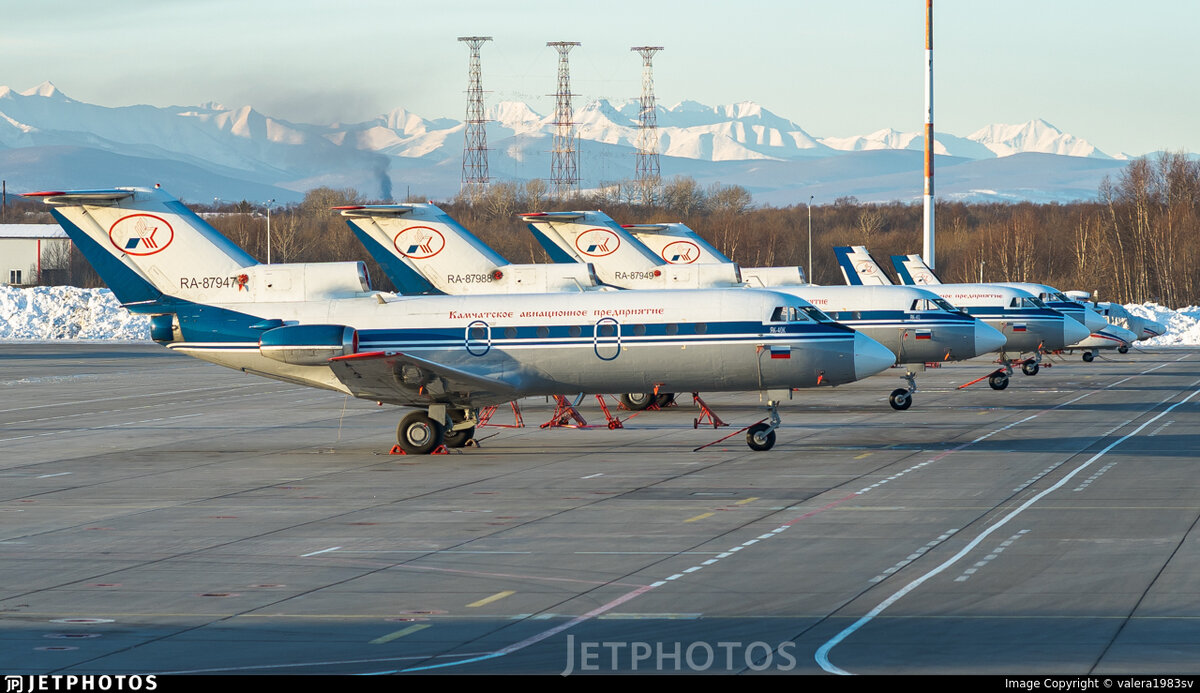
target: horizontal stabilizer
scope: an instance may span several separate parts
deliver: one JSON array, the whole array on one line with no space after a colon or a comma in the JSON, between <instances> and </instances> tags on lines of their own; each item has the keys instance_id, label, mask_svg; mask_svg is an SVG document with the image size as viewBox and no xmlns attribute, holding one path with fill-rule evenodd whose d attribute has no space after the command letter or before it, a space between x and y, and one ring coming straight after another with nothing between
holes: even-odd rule
<instances>
[{"instance_id":1,"label":"horizontal stabilizer","mask_svg":"<svg viewBox=\"0 0 1200 693\"><path fill-rule=\"evenodd\" d=\"M63 205L82 204L101 205L107 203L114 203L134 196L135 192L132 190L110 189L102 190L50 191L24 193L23 197L42 198L46 204L55 205Z\"/></svg>"}]
</instances>

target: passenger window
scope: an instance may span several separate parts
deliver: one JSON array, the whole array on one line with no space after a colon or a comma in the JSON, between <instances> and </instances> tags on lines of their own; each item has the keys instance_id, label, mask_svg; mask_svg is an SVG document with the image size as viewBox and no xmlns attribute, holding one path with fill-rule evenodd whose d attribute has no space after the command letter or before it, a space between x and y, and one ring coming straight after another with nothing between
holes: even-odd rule
<instances>
[{"instance_id":1,"label":"passenger window","mask_svg":"<svg viewBox=\"0 0 1200 693\"><path fill-rule=\"evenodd\" d=\"M704 323L695 323L694 330L695 334L705 334L707 331L707 325Z\"/></svg>"},{"instance_id":2,"label":"passenger window","mask_svg":"<svg viewBox=\"0 0 1200 693\"><path fill-rule=\"evenodd\" d=\"M646 325L638 324L633 326L632 330L634 335L638 336L642 336L646 334Z\"/></svg>"},{"instance_id":3,"label":"passenger window","mask_svg":"<svg viewBox=\"0 0 1200 693\"><path fill-rule=\"evenodd\" d=\"M540 338L547 338L550 332L549 328L545 326L541 326L537 328L536 334Z\"/></svg>"},{"instance_id":4,"label":"passenger window","mask_svg":"<svg viewBox=\"0 0 1200 693\"><path fill-rule=\"evenodd\" d=\"M517 329L514 327L506 327L504 333L506 338L515 338L517 335Z\"/></svg>"},{"instance_id":5,"label":"passenger window","mask_svg":"<svg viewBox=\"0 0 1200 693\"><path fill-rule=\"evenodd\" d=\"M678 324L667 324L664 332L668 335L676 335L678 332Z\"/></svg>"},{"instance_id":6,"label":"passenger window","mask_svg":"<svg viewBox=\"0 0 1200 693\"><path fill-rule=\"evenodd\" d=\"M582 330L580 326L576 325L571 325L568 330L569 337L578 337L582 335Z\"/></svg>"}]
</instances>

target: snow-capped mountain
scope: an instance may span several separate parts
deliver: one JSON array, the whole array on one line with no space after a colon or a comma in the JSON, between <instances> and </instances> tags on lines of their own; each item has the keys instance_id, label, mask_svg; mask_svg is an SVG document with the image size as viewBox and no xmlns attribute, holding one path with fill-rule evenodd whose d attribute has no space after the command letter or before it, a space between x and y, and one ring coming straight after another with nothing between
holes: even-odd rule
<instances>
[{"instance_id":1,"label":"snow-capped mountain","mask_svg":"<svg viewBox=\"0 0 1200 693\"><path fill-rule=\"evenodd\" d=\"M13 189L85 187L156 183L196 201L212 197L290 200L319 185L356 188L368 197L384 199L404 190L428 197L451 197L459 187L465 124L455 119L426 119L401 107L361 123L305 124L274 118L245 105L231 109L213 102L194 106L98 106L71 99L48 82L20 93L0 86L0 165ZM920 195L920 164L909 165L907 157L923 148L921 134L887 129L852 137L814 137L794 122L750 101L715 107L688 101L656 110L663 173L745 186L762 199L774 200L814 186L865 200L911 199ZM1056 155L1039 161L1038 178L1051 189L994 192L999 199L1068 199L1093 194L1100 178L1120 165L1089 143L1037 119L1021 125L989 125L964 138L942 133L935 137L942 180L948 167L1021 154ZM581 149L580 168L585 188L631 178L639 135L639 102L596 100L577 107L574 117ZM523 180L548 177L555 118L517 101L489 105L487 129L491 178ZM1093 171L1073 177L1068 188L1055 189L1053 170ZM999 187L972 175L970 190L990 191ZM1072 165L1068 160L1081 157L1107 163L1099 167ZM955 194L943 184L938 195Z\"/></svg>"}]
</instances>

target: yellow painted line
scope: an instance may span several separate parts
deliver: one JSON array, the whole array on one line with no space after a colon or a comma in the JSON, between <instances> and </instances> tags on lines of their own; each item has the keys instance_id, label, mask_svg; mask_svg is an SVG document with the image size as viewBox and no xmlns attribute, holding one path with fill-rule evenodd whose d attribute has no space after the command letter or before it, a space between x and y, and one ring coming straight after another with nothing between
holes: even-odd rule
<instances>
[{"instance_id":1,"label":"yellow painted line","mask_svg":"<svg viewBox=\"0 0 1200 693\"><path fill-rule=\"evenodd\" d=\"M874 453L870 452L867 452L855 457L854 459L859 460L857 459L862 459Z\"/></svg>"},{"instance_id":2,"label":"yellow painted line","mask_svg":"<svg viewBox=\"0 0 1200 693\"><path fill-rule=\"evenodd\" d=\"M415 624L408 627L370 641L369 644L384 644L391 641L408 635L430 627L430 625L424 624Z\"/></svg>"},{"instance_id":3,"label":"yellow painted line","mask_svg":"<svg viewBox=\"0 0 1200 693\"><path fill-rule=\"evenodd\" d=\"M707 518L715 514L712 512L708 512L688 519L683 522L692 522Z\"/></svg>"},{"instance_id":4,"label":"yellow painted line","mask_svg":"<svg viewBox=\"0 0 1200 693\"><path fill-rule=\"evenodd\" d=\"M466 605L468 608L479 607L486 605L493 602L515 594L515 591L503 591Z\"/></svg>"},{"instance_id":5,"label":"yellow painted line","mask_svg":"<svg viewBox=\"0 0 1200 693\"><path fill-rule=\"evenodd\" d=\"M749 503L755 501L759 499L758 497L752 497L736 502L735 505L741 505Z\"/></svg>"}]
</instances>

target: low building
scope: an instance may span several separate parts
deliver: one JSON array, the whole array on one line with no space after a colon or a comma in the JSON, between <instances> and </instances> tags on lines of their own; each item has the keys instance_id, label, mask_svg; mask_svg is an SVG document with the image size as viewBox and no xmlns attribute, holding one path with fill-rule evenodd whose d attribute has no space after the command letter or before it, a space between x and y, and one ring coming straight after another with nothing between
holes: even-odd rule
<instances>
[{"instance_id":1,"label":"low building","mask_svg":"<svg viewBox=\"0 0 1200 693\"><path fill-rule=\"evenodd\" d=\"M71 241L61 227L55 224L2 224L0 228L0 284L15 286L29 286L39 283L56 284L66 280L69 268Z\"/></svg>"}]
</instances>

